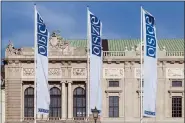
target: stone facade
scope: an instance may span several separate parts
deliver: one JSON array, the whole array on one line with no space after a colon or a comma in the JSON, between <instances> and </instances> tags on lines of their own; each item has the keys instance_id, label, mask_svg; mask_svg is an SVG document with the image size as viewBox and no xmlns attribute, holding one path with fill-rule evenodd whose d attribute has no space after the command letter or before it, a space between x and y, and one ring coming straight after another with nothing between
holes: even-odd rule
<instances>
[{"instance_id":1,"label":"stone facade","mask_svg":"<svg viewBox=\"0 0 185 123\"><path fill-rule=\"evenodd\" d=\"M103 103L102 114L100 118L101 122L120 123L133 122L140 123L140 50L138 43L138 48L134 49L134 48L130 51L127 50L123 51L103 51L103 58L102 85L102 99ZM49 64L49 78L50 88L55 87L59 88L61 91L61 117L56 119L48 120L49 119L39 117L39 122L43 121L52 123L73 122L93 122L88 118L79 118L73 117L73 93L75 88L80 87L84 89L88 94L87 84L88 86L88 78L87 74L88 70L87 59L87 52L86 48L79 48L70 46L70 44L64 41L59 41L54 37L50 39ZM6 123L34 122L32 118L25 119L24 115L24 90L29 87L34 87L34 48L24 48L18 49L14 48L11 42L6 49L6 57L4 61L5 65L5 96L6 94L5 103L5 113L6 111L5 119ZM156 114L157 114L156 118L144 118L143 122L160 123L164 122L173 123L175 122L184 123L184 110L182 110L182 117L176 118L172 118L172 103L171 105L172 96L180 96L184 97L184 52L166 52L164 47L164 50L158 52L159 59L158 60L158 73ZM119 96L119 117L113 118L109 117L109 96ZM172 83L175 79L183 82L182 87L172 87ZM119 82L119 87L109 87L108 82L112 80ZM182 109L184 109L184 99L182 101Z\"/></svg>"}]
</instances>

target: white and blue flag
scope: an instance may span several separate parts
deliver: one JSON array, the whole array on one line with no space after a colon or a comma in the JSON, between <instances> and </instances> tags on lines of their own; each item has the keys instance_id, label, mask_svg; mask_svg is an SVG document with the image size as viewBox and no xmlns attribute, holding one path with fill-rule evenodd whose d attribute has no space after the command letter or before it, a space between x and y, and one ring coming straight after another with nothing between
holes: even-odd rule
<instances>
[{"instance_id":1,"label":"white and blue flag","mask_svg":"<svg viewBox=\"0 0 185 123\"><path fill-rule=\"evenodd\" d=\"M50 96L48 82L48 45L49 33L45 24L42 18L35 7L35 38L36 60L36 75L35 73L36 79L36 114L49 114Z\"/></svg>"},{"instance_id":2,"label":"white and blue flag","mask_svg":"<svg viewBox=\"0 0 185 123\"><path fill-rule=\"evenodd\" d=\"M99 110L103 109L102 108L102 95L101 84L102 66L102 38L101 40L102 32L102 24L100 20L92 13L88 10L88 38L90 50L90 110L95 108L95 107Z\"/></svg>"},{"instance_id":3,"label":"white and blue flag","mask_svg":"<svg viewBox=\"0 0 185 123\"><path fill-rule=\"evenodd\" d=\"M144 82L143 93L144 91L143 98L143 116L150 117L155 117L156 115L156 98L157 80L157 50L158 52L156 34L155 19L150 13L144 10L142 10L143 30L144 49Z\"/></svg>"}]
</instances>

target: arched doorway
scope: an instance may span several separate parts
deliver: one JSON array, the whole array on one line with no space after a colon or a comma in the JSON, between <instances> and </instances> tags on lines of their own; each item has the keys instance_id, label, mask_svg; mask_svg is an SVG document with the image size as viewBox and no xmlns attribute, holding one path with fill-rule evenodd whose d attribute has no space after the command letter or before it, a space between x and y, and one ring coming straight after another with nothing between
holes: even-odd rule
<instances>
[{"instance_id":1,"label":"arched doorway","mask_svg":"<svg viewBox=\"0 0 185 123\"><path fill-rule=\"evenodd\" d=\"M24 95L24 118L34 118L34 88L30 87L29 87L25 90Z\"/></svg>"},{"instance_id":2,"label":"arched doorway","mask_svg":"<svg viewBox=\"0 0 185 123\"><path fill-rule=\"evenodd\" d=\"M52 118L61 118L61 93L60 89L56 88L58 87L54 87L50 89L50 110L49 117Z\"/></svg>"},{"instance_id":3,"label":"arched doorway","mask_svg":"<svg viewBox=\"0 0 185 123\"><path fill-rule=\"evenodd\" d=\"M73 93L73 117L86 117L86 92L83 88L79 87L75 89Z\"/></svg>"}]
</instances>

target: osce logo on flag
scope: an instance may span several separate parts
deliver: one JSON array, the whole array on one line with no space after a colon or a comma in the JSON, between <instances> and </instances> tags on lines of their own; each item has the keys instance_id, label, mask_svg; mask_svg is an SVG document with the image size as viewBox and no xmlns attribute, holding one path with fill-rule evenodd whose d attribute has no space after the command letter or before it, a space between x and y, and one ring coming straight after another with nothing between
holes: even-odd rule
<instances>
[{"instance_id":1,"label":"osce logo on flag","mask_svg":"<svg viewBox=\"0 0 185 123\"><path fill-rule=\"evenodd\" d=\"M101 57L101 50L102 48L101 43L102 45L101 40L101 33L100 35L101 31L101 23L99 19L95 16L91 14L90 15L91 29L91 40L92 48L91 46L92 52L92 54L97 56Z\"/></svg>"},{"instance_id":2,"label":"osce logo on flag","mask_svg":"<svg viewBox=\"0 0 185 123\"><path fill-rule=\"evenodd\" d=\"M154 22L155 20L153 19L155 18L148 14L145 14L146 33L146 55L149 57L156 58L156 45L155 30Z\"/></svg>"},{"instance_id":3,"label":"osce logo on flag","mask_svg":"<svg viewBox=\"0 0 185 123\"><path fill-rule=\"evenodd\" d=\"M48 41L48 31L45 24L44 24L43 20L39 14L38 12L37 14L37 40L38 52L40 55L47 56L48 54L47 49L48 51L47 47Z\"/></svg>"}]
</instances>

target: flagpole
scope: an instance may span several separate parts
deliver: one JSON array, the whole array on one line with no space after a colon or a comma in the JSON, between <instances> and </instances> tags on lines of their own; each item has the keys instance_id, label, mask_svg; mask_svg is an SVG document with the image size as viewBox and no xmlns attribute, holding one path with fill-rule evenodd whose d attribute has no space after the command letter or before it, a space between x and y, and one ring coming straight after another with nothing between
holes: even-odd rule
<instances>
[{"instance_id":1,"label":"flagpole","mask_svg":"<svg viewBox=\"0 0 185 123\"><path fill-rule=\"evenodd\" d=\"M141 40L141 51L140 49L141 53L140 57L142 58L140 58L141 62L141 67L140 76L140 80L141 92L140 96L141 94L140 103L140 107L141 105L140 111L141 109L140 114L141 112L140 117L140 123L142 123L143 117L143 100L142 102L143 98L143 85L142 81L143 77L142 79L143 67L142 69L143 65L142 67L143 63L143 59L142 61L143 54L142 56L143 53L142 48L143 50L142 46L143 34L142 35L143 27L143 19L142 15L143 17L142 13L143 15L142 10L143 12L142 7L141 5L141 38L140 36Z\"/></svg>"},{"instance_id":2,"label":"flagpole","mask_svg":"<svg viewBox=\"0 0 185 123\"><path fill-rule=\"evenodd\" d=\"M35 86L34 92L34 99L35 97L34 102L34 123L36 123L36 119L37 113L35 112L37 111L36 108L37 103L36 105L37 101L35 100L37 100L36 91L37 87L36 86L37 86L36 81L36 74L37 76L36 71L36 66L37 68L36 63L36 57L37 53L36 55L37 47L36 43L37 37L36 33L37 31L37 24L36 26L37 22L36 24L37 19L36 21L37 17L36 8L36 4L34 4L34 48L35 46L34 50L35 56L34 54L35 58L34 56L35 70L35 77L34 88Z\"/></svg>"},{"instance_id":3,"label":"flagpole","mask_svg":"<svg viewBox=\"0 0 185 123\"><path fill-rule=\"evenodd\" d=\"M89 27L88 29L89 25L89 14L88 16L89 10L89 6L87 6L87 52L88 58L87 59L87 63L88 67L87 65L88 69L88 73L87 71L88 75L88 80L87 85L88 83L88 90L87 88L88 94L88 98L87 96L88 100L88 107L87 116L89 119L90 109L90 55L89 57L90 53L89 40Z\"/></svg>"}]
</instances>

